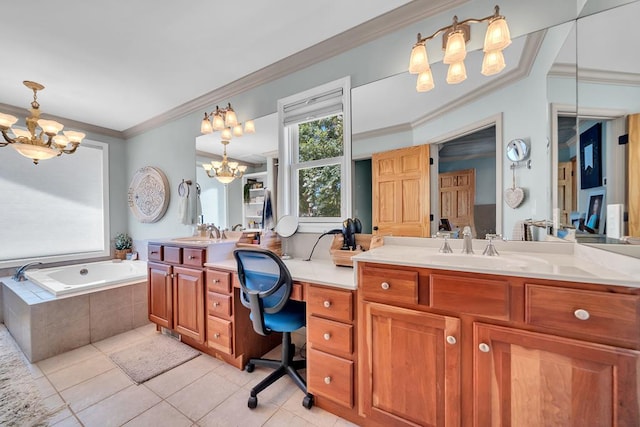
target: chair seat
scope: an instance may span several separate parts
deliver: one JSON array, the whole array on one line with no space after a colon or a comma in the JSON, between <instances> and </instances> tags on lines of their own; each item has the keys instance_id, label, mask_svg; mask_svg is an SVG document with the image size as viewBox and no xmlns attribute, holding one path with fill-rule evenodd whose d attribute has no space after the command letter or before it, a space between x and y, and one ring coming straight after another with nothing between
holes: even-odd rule
<instances>
[{"instance_id":1,"label":"chair seat","mask_svg":"<svg viewBox=\"0 0 640 427\"><path fill-rule=\"evenodd\" d=\"M289 301L281 311L273 314L264 313L264 321L267 328L275 332L292 332L306 325L306 317L305 304L297 301ZM253 321L253 314L250 314L250 317Z\"/></svg>"}]
</instances>

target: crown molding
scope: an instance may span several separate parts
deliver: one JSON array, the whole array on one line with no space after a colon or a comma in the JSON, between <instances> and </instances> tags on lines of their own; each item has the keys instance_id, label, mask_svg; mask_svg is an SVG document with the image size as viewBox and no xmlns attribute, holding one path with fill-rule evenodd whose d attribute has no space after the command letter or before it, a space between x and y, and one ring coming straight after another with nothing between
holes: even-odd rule
<instances>
[{"instance_id":1,"label":"crown molding","mask_svg":"<svg viewBox=\"0 0 640 427\"><path fill-rule=\"evenodd\" d=\"M615 85L636 86L640 85L640 73L632 73L582 68L578 67L577 75L578 77L578 82L583 83L593 83Z\"/></svg>"},{"instance_id":2,"label":"crown molding","mask_svg":"<svg viewBox=\"0 0 640 427\"><path fill-rule=\"evenodd\" d=\"M356 142L362 140L377 137L385 136L398 133L408 131L412 131L413 128L409 122L396 125L386 127L358 133L352 135L352 142Z\"/></svg>"},{"instance_id":3,"label":"crown molding","mask_svg":"<svg viewBox=\"0 0 640 427\"><path fill-rule=\"evenodd\" d=\"M575 79L576 77L576 64L566 63L554 63L551 67L548 73L548 77L568 78Z\"/></svg>"},{"instance_id":4,"label":"crown molding","mask_svg":"<svg viewBox=\"0 0 640 427\"><path fill-rule=\"evenodd\" d=\"M480 87L477 89L442 106L438 110L421 117L410 123L413 128L417 127L446 114L458 108L475 101L486 95L527 77L530 73L543 41L546 30L542 30L528 35L520 59L519 64L513 69L500 78Z\"/></svg>"},{"instance_id":5,"label":"crown molding","mask_svg":"<svg viewBox=\"0 0 640 427\"><path fill-rule=\"evenodd\" d=\"M65 127L92 133L96 133L99 134L124 140L125 138L123 132L86 123L66 118L48 114L41 112L43 118L49 119L61 122ZM22 118L26 117L28 113L29 109L14 106L7 104L0 103L0 110L6 113Z\"/></svg>"},{"instance_id":6,"label":"crown molding","mask_svg":"<svg viewBox=\"0 0 640 427\"><path fill-rule=\"evenodd\" d=\"M180 118L197 111L202 111L217 103L254 88L278 79L345 52L417 22L468 2L469 0L415 0L393 10L301 51L230 83L176 107L166 112L127 129L122 132L127 139L158 127L166 122Z\"/></svg>"}]
</instances>

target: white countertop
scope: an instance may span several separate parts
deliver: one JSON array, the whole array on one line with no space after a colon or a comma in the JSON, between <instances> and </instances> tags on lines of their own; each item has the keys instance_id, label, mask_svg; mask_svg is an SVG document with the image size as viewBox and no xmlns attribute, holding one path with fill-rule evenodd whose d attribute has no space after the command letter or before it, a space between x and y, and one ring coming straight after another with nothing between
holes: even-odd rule
<instances>
[{"instance_id":1,"label":"white countertop","mask_svg":"<svg viewBox=\"0 0 640 427\"><path fill-rule=\"evenodd\" d=\"M487 242L477 240L473 240L474 255L460 254L460 242L450 241L454 252L450 254L441 254L438 250L443 242L435 239L405 240L399 238L389 239L385 238L385 245L360 254L353 258L356 262L370 262L451 270L523 277L636 287L640 287L640 260L635 258L577 244L570 243L520 242L496 242L500 256L490 257L481 255Z\"/></svg>"},{"instance_id":2,"label":"white countertop","mask_svg":"<svg viewBox=\"0 0 640 427\"><path fill-rule=\"evenodd\" d=\"M294 258L295 259L283 260L290 272L293 279L299 281L307 282L351 290L357 289L354 268L337 266L330 260L322 259L307 261ZM237 268L235 258L204 263L206 267L217 268L228 270L236 271Z\"/></svg>"}]
</instances>

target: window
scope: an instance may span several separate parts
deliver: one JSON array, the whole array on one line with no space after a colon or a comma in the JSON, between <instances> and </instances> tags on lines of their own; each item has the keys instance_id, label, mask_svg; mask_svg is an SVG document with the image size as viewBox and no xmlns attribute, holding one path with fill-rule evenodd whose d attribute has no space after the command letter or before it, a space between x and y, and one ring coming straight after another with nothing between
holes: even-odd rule
<instances>
[{"instance_id":1,"label":"window","mask_svg":"<svg viewBox=\"0 0 640 427\"><path fill-rule=\"evenodd\" d=\"M284 198L280 212L298 217L302 231L323 231L342 222L342 218L350 216L351 208L351 155L350 132L350 83L348 77L282 100L278 101L279 120L281 124L280 152L283 160L281 172L283 178L282 187Z\"/></svg>"},{"instance_id":2,"label":"window","mask_svg":"<svg viewBox=\"0 0 640 427\"><path fill-rule=\"evenodd\" d=\"M104 256L109 255L108 148L107 144L85 140L73 155L66 155L43 161L36 166L9 147L0 148L0 195L4 208L0 210L0 259L0 267L12 267L35 259L48 262Z\"/></svg>"}]
</instances>

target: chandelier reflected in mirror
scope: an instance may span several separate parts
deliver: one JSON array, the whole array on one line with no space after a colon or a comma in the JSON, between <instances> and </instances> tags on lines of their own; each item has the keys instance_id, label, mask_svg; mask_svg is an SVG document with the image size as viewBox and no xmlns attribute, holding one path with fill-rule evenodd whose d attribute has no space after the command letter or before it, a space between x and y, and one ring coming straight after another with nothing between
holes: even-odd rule
<instances>
[{"instance_id":1,"label":"chandelier reflected in mirror","mask_svg":"<svg viewBox=\"0 0 640 427\"><path fill-rule=\"evenodd\" d=\"M228 161L226 148L229 143L227 139L220 142L223 144L224 148L222 161L213 161L209 163L204 163L203 167L207 174L211 178L215 178L222 183L225 184L231 183L234 179L242 177L247 168L247 165L239 165L239 163L234 161Z\"/></svg>"},{"instance_id":2,"label":"chandelier reflected in mirror","mask_svg":"<svg viewBox=\"0 0 640 427\"><path fill-rule=\"evenodd\" d=\"M81 132L65 130L62 135L57 135L65 126L55 121L40 119L40 106L37 100L37 92L44 89L43 85L30 81L23 81L24 85L33 91L33 99L30 110L31 115L25 119L27 130L12 127L18 120L15 116L0 113L0 130L5 142L0 141L0 147L10 145L23 156L32 160L35 165L41 160L49 159L64 154L74 154L85 135ZM10 131L14 136L9 136Z\"/></svg>"},{"instance_id":3,"label":"chandelier reflected in mirror","mask_svg":"<svg viewBox=\"0 0 640 427\"><path fill-rule=\"evenodd\" d=\"M487 77L501 72L506 66L502 51L511 44L510 32L504 16L500 15L498 6L496 4L494 14L483 18L471 18L458 22L458 17L454 16L452 25L442 27L429 36L423 38L419 32L417 36L417 41L411 52L409 70L410 74L418 74L416 89L419 93L432 90L435 86L426 50L426 42L443 33L443 44L444 54L443 63L449 65L446 80L448 84L458 84L467 78L464 60L466 56L466 44L470 39L471 28L469 24L489 22L485 35L483 51L484 57L482 64L481 73Z\"/></svg>"}]
</instances>

